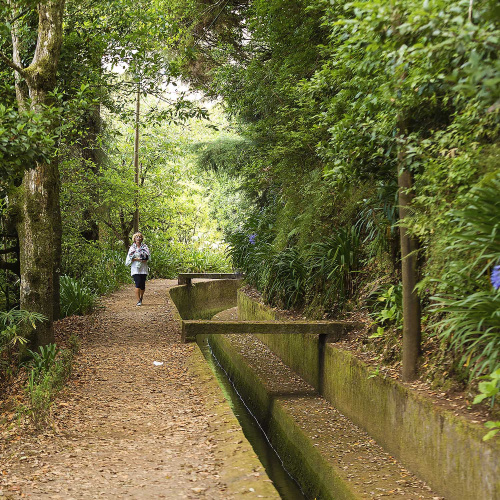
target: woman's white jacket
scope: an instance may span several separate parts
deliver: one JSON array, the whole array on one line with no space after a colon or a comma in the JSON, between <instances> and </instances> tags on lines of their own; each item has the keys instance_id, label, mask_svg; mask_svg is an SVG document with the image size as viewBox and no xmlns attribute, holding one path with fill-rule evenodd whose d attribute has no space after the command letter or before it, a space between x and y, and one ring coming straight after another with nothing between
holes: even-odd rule
<instances>
[{"instance_id":1,"label":"woman's white jacket","mask_svg":"<svg viewBox=\"0 0 500 500\"><path fill-rule=\"evenodd\" d=\"M131 275L138 274L148 274L148 265L150 261L150 252L146 244L142 244L139 248L134 242L129 249L125 263L127 265L131 265ZM144 258L146 256L148 260L142 261L132 261L133 258Z\"/></svg>"}]
</instances>

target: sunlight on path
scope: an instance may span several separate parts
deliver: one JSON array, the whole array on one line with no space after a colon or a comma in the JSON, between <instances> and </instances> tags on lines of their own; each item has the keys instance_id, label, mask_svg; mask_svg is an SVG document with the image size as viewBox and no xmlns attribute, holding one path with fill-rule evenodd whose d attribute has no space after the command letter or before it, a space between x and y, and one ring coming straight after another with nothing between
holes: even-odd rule
<instances>
[{"instance_id":1,"label":"sunlight on path","mask_svg":"<svg viewBox=\"0 0 500 500\"><path fill-rule=\"evenodd\" d=\"M166 303L166 288L177 283L172 280L157 280L148 283L143 306L136 307L132 287L125 287L104 301L105 309L100 312L89 335L83 340L77 375L55 410L55 429L38 436L24 438L11 449L3 485L3 495L24 495L30 498L180 498L211 498L224 499L239 498L244 492L229 488L223 478L228 441L235 455L243 446L238 427L228 422L229 416L214 412L214 398L220 398L220 394L213 394L188 371L187 366L195 346L180 343L178 328ZM252 498L278 498L259 464L253 459L254 468L240 472L254 483L261 482L264 493L247 488L246 492ZM221 428L227 437L221 447ZM162 366L155 366L153 361L163 362ZM244 449L248 458L253 451Z\"/></svg>"}]
</instances>

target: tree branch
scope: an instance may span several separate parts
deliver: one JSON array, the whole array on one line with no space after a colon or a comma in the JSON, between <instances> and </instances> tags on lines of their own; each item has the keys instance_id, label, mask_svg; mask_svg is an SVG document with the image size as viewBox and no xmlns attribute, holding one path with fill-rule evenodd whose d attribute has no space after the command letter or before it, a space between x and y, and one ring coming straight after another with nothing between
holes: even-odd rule
<instances>
[{"instance_id":1,"label":"tree branch","mask_svg":"<svg viewBox=\"0 0 500 500\"><path fill-rule=\"evenodd\" d=\"M4 62L7 66L19 73L21 76L26 77L26 73L24 68L21 67L16 64L4 54L0 51L0 60Z\"/></svg>"},{"instance_id":2,"label":"tree branch","mask_svg":"<svg viewBox=\"0 0 500 500\"><path fill-rule=\"evenodd\" d=\"M9 22L9 24L12 24L19 19L32 10L34 9L28 8L20 13L11 20L7 22Z\"/></svg>"},{"instance_id":3,"label":"tree branch","mask_svg":"<svg viewBox=\"0 0 500 500\"><path fill-rule=\"evenodd\" d=\"M112 222L105 219L103 219L104 224L106 224L113 232L116 237L120 237L121 236L117 229L115 227L112 223Z\"/></svg>"}]
</instances>

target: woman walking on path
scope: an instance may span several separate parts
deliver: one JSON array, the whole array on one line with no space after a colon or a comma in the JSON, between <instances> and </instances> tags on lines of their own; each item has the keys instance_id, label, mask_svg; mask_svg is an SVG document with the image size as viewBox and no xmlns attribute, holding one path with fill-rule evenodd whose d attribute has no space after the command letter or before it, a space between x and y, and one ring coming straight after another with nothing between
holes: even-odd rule
<instances>
[{"instance_id":1,"label":"woman walking on path","mask_svg":"<svg viewBox=\"0 0 500 500\"><path fill-rule=\"evenodd\" d=\"M138 301L136 305L141 306L145 289L146 277L148 273L148 262L150 259L150 252L146 244L143 243L143 237L142 233L138 232L133 235L133 240L134 242L129 249L125 263L127 265L131 265L131 274L134 280L136 296Z\"/></svg>"}]
</instances>

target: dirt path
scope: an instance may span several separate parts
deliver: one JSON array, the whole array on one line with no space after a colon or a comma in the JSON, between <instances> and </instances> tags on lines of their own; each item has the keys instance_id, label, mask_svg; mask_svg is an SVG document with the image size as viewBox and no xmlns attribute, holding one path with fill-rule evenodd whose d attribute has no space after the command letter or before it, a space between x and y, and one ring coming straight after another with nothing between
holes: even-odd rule
<instances>
[{"instance_id":1,"label":"dirt path","mask_svg":"<svg viewBox=\"0 0 500 500\"><path fill-rule=\"evenodd\" d=\"M136 307L132 287L125 287L104 301L105 308L92 319L93 326L83 340L76 376L54 410L55 425L52 431L37 435L25 435L3 446L0 462L0 498L60 498L64 499L97 498L140 498L157 499L207 498L220 499L245 498L279 498L274 490L209 375L204 376L196 346L180 344L178 328L166 303L165 289L176 282L169 280L157 280L148 283L142 307ZM163 362L162 366L155 366L153 361Z\"/></svg>"}]
</instances>

